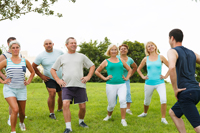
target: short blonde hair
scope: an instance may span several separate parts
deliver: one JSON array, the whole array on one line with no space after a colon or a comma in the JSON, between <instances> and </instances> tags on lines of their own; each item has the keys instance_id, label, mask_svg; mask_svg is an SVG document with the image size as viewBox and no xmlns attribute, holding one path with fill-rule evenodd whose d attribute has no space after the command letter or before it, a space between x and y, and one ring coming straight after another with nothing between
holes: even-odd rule
<instances>
[{"instance_id":1,"label":"short blonde hair","mask_svg":"<svg viewBox=\"0 0 200 133\"><path fill-rule=\"evenodd\" d=\"M146 56L149 56L150 54L148 51L147 46L148 44L152 44L157 48L155 50L156 54L159 54L158 51L156 44L151 41L150 41L146 43L145 48L145 52Z\"/></svg>"},{"instance_id":2,"label":"short blonde hair","mask_svg":"<svg viewBox=\"0 0 200 133\"><path fill-rule=\"evenodd\" d=\"M9 44L9 48L10 50L13 44L18 44L20 48L20 43L16 40L14 40L10 42Z\"/></svg>"},{"instance_id":3,"label":"short blonde hair","mask_svg":"<svg viewBox=\"0 0 200 133\"><path fill-rule=\"evenodd\" d=\"M119 52L119 51L117 46L114 44L110 44L112 45L108 45L110 46L108 47L106 52L105 53L106 56L110 56L110 49L114 47L114 45L117 49L117 56Z\"/></svg>"}]
</instances>

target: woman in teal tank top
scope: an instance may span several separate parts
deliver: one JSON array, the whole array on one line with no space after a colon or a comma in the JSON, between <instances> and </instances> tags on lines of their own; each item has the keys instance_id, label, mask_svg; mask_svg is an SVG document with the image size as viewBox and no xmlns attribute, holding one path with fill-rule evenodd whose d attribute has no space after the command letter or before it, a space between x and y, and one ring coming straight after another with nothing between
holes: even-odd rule
<instances>
[{"instance_id":1,"label":"woman in teal tank top","mask_svg":"<svg viewBox=\"0 0 200 133\"><path fill-rule=\"evenodd\" d=\"M127 124L125 120L126 110L127 106L126 101L126 90L127 92L125 81L129 79L131 75L132 70L131 69L126 63L125 61L121 60L116 57L117 56L119 52L117 46L115 45L110 45L107 50L106 55L111 57L108 59L104 60L96 70L95 73L97 76L105 81L106 81L106 91L108 102L107 113L109 114L102 120L107 121L111 118L111 116L113 111L116 104L116 97L118 94L120 104L121 114L121 119L122 117L121 123L123 126L127 126ZM101 71L105 68L106 68L108 76L106 77L104 77L101 73ZM123 74L123 66L128 72L126 78Z\"/></svg>"},{"instance_id":2,"label":"woman in teal tank top","mask_svg":"<svg viewBox=\"0 0 200 133\"><path fill-rule=\"evenodd\" d=\"M15 126L16 128L17 119L17 115L19 111L20 125L20 127L22 131L25 131L26 129L24 122L25 114L25 110L27 95L26 85L30 84L35 74L35 73L29 61L23 58L19 57L20 45L16 40L9 42L9 48L12 54L12 57L2 61L0 64L0 70L6 67L7 79L3 81L4 80L0 79L0 82L4 84L3 91L4 97L5 99L8 103L12 110L11 117L11 131L12 133L16 133ZM23 80L25 79L25 75L26 69L27 67L31 74L28 80Z\"/></svg>"},{"instance_id":3,"label":"woman in teal tank top","mask_svg":"<svg viewBox=\"0 0 200 133\"><path fill-rule=\"evenodd\" d=\"M166 95L166 89L164 81L169 75L169 70L164 77L161 74L162 67L162 63L164 63L168 68L168 62L164 56L158 54L157 50L157 46L152 42L148 42L145 47L145 52L146 56L141 62L137 70L138 74L142 77L141 78L145 80L145 84L144 91L145 95L144 104L144 112L141 114L137 116L140 117L145 117L147 114L151 100L152 95L154 90L156 89L160 97L161 107L161 113L162 115L161 122L165 124L169 124L168 123L165 118L167 106L166 103L167 102ZM147 69L147 74L145 77L142 73L141 70L145 65L146 63Z\"/></svg>"}]
</instances>

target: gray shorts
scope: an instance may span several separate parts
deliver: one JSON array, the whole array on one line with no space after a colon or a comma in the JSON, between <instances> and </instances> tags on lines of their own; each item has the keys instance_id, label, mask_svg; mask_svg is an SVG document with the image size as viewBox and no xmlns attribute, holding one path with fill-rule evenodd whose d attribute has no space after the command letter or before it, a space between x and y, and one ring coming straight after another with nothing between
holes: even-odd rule
<instances>
[{"instance_id":1,"label":"gray shorts","mask_svg":"<svg viewBox=\"0 0 200 133\"><path fill-rule=\"evenodd\" d=\"M75 87L62 87L62 100L68 100L72 101L70 103L72 104L74 100L74 104L86 103L84 102L88 101L87 94L86 95L86 90L85 88Z\"/></svg>"}]
</instances>

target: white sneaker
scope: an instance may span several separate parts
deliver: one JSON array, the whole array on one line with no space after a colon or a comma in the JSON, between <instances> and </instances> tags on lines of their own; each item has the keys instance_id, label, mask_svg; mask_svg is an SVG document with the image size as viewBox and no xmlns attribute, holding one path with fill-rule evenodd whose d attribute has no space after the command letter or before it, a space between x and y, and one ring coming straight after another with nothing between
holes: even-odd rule
<instances>
[{"instance_id":1,"label":"white sneaker","mask_svg":"<svg viewBox=\"0 0 200 133\"><path fill-rule=\"evenodd\" d=\"M26 131L26 128L24 123L19 123L19 124L21 131Z\"/></svg>"},{"instance_id":2,"label":"white sneaker","mask_svg":"<svg viewBox=\"0 0 200 133\"><path fill-rule=\"evenodd\" d=\"M147 113L142 112L144 113L141 114L137 116L139 117L143 117L147 116Z\"/></svg>"},{"instance_id":3,"label":"white sneaker","mask_svg":"<svg viewBox=\"0 0 200 133\"><path fill-rule=\"evenodd\" d=\"M133 115L131 110L129 109L127 109L126 112L127 113L131 115Z\"/></svg>"},{"instance_id":4,"label":"white sneaker","mask_svg":"<svg viewBox=\"0 0 200 133\"><path fill-rule=\"evenodd\" d=\"M7 123L10 127L11 125L10 119L8 119Z\"/></svg>"},{"instance_id":5,"label":"white sneaker","mask_svg":"<svg viewBox=\"0 0 200 133\"><path fill-rule=\"evenodd\" d=\"M103 121L107 121L112 117L107 115L103 120Z\"/></svg>"},{"instance_id":6,"label":"white sneaker","mask_svg":"<svg viewBox=\"0 0 200 133\"><path fill-rule=\"evenodd\" d=\"M121 120L121 124L124 126L128 126L126 121L125 120Z\"/></svg>"},{"instance_id":7,"label":"white sneaker","mask_svg":"<svg viewBox=\"0 0 200 133\"><path fill-rule=\"evenodd\" d=\"M161 121L162 123L167 124L168 124L168 123L165 118L162 118Z\"/></svg>"}]
</instances>

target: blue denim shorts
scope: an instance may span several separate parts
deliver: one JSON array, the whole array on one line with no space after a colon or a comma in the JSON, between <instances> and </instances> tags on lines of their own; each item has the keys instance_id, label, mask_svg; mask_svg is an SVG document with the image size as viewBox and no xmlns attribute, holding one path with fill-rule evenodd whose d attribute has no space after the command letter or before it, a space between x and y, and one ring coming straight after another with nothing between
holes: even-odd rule
<instances>
[{"instance_id":1,"label":"blue denim shorts","mask_svg":"<svg viewBox=\"0 0 200 133\"><path fill-rule=\"evenodd\" d=\"M194 128L198 126L200 126L200 116L198 111L196 107L196 105L200 100L200 89L198 90L192 90L186 89L186 90L179 93L178 96L178 100L171 109L172 109L176 116L179 118L184 114L185 116Z\"/></svg>"},{"instance_id":2,"label":"blue denim shorts","mask_svg":"<svg viewBox=\"0 0 200 133\"><path fill-rule=\"evenodd\" d=\"M17 101L23 101L27 100L27 91L26 86L23 88L19 88L15 89L17 88L11 88L7 86L9 85L5 84L4 83L3 92L4 98L12 97L16 97Z\"/></svg>"}]
</instances>

